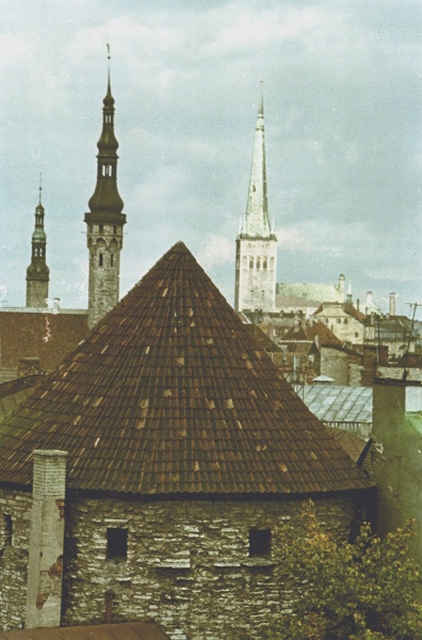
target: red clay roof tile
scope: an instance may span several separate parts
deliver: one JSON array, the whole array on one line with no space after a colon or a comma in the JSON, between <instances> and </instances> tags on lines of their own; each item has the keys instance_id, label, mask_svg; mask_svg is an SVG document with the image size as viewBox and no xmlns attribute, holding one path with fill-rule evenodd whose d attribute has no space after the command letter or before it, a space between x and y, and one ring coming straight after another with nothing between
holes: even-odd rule
<instances>
[{"instance_id":1,"label":"red clay roof tile","mask_svg":"<svg viewBox=\"0 0 422 640\"><path fill-rule=\"evenodd\" d=\"M113 491L144 495L179 494L296 494L369 488L371 484L295 393L184 245L178 242L94 329L91 335L44 380L25 403L0 426L0 481L30 485L32 480L32 450L37 449L60 449L68 451L68 485L69 489Z\"/></svg>"}]
</instances>

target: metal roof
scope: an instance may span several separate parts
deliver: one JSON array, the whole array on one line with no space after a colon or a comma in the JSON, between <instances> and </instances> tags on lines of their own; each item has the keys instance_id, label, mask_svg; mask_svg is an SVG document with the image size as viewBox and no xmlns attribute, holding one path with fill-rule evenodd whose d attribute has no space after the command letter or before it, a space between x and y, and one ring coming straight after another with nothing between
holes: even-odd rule
<instances>
[{"instance_id":1,"label":"metal roof","mask_svg":"<svg viewBox=\"0 0 422 640\"><path fill-rule=\"evenodd\" d=\"M297 386L296 391L308 407L321 421L345 423L349 422L372 423L372 398L373 392L372 387L326 385L317 384L313 385Z\"/></svg>"}]
</instances>

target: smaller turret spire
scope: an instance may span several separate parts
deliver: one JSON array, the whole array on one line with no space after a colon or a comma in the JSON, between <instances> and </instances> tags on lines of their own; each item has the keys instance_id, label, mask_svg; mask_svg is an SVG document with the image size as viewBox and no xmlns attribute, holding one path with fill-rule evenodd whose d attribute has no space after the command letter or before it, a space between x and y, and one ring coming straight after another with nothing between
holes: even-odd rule
<instances>
[{"instance_id":1,"label":"smaller turret spire","mask_svg":"<svg viewBox=\"0 0 422 640\"><path fill-rule=\"evenodd\" d=\"M46 248L47 240L44 228L44 221L45 211L42 202L42 174L40 174L39 193L38 204L35 210L35 227L32 236L32 248L31 263L27 270L26 281L27 281L26 296L26 307L46 307L48 304L48 295L49 269L46 263Z\"/></svg>"}]
</instances>

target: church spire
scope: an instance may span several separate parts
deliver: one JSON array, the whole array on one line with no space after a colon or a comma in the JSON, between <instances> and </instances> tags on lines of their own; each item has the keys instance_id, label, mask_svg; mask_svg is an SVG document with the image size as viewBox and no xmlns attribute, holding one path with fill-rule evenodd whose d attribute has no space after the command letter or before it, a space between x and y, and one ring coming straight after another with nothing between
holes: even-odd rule
<instances>
[{"instance_id":1,"label":"church spire","mask_svg":"<svg viewBox=\"0 0 422 640\"><path fill-rule=\"evenodd\" d=\"M254 146L246 212L242 228L241 234L251 237L267 237L271 236L272 232L268 209L266 166L264 122L264 113L262 83L261 80L261 92L256 125Z\"/></svg>"},{"instance_id":2,"label":"church spire","mask_svg":"<svg viewBox=\"0 0 422 640\"><path fill-rule=\"evenodd\" d=\"M35 227L32 236L32 244L31 263L27 269L26 276L26 307L48 307L49 268L46 263L46 248L47 240L44 228L44 221L45 211L42 202L42 178L40 174L40 179L38 205L35 210Z\"/></svg>"},{"instance_id":3,"label":"church spire","mask_svg":"<svg viewBox=\"0 0 422 640\"><path fill-rule=\"evenodd\" d=\"M110 67L110 50L107 44L108 58L107 91L103 103L103 115L102 132L97 144L98 148L97 161L97 175L95 191L89 201L90 212L85 214L85 221L87 225L87 243L90 257L89 270L89 291L88 295L89 317L89 326L94 326L119 300L119 290L120 256L123 242L123 227L126 222L126 215L122 212L124 204L119 194L117 186L117 156L118 143L114 133L114 100L111 90Z\"/></svg>"},{"instance_id":4,"label":"church spire","mask_svg":"<svg viewBox=\"0 0 422 640\"><path fill-rule=\"evenodd\" d=\"M117 168L118 154L117 156L118 143L114 133L114 115L115 111L114 104L115 102L111 91L110 68L110 63L108 63L108 71L107 92L103 102L103 119L102 132L97 144L98 149L97 160L97 178L96 187L94 193L89 201L89 206L91 213L91 218L100 216L104 217L105 212L111 220L111 218L115 219L121 223L122 212L124 204L118 192L117 183ZM108 48L108 61L110 61L109 46Z\"/></svg>"},{"instance_id":5,"label":"church spire","mask_svg":"<svg viewBox=\"0 0 422 640\"><path fill-rule=\"evenodd\" d=\"M261 80L261 92L255 133L255 137L246 211L236 243L235 310L240 311L252 310L275 311L277 244L277 239L271 224L268 209L266 167L264 127L264 114L262 84Z\"/></svg>"}]
</instances>

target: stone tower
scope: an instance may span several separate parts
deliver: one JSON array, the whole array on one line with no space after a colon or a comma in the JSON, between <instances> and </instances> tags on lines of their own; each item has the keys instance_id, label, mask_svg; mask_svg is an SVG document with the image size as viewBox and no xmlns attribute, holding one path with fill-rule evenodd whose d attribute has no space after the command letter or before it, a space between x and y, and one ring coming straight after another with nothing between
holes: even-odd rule
<instances>
[{"instance_id":1,"label":"stone tower","mask_svg":"<svg viewBox=\"0 0 422 640\"><path fill-rule=\"evenodd\" d=\"M32 250L31 263L27 269L26 276L26 307L47 307L48 303L49 269L46 263L46 246L47 240L44 228L44 219L45 211L41 201L42 188L40 184L39 191L39 201L35 211L35 227L32 236Z\"/></svg>"},{"instance_id":2,"label":"stone tower","mask_svg":"<svg viewBox=\"0 0 422 640\"><path fill-rule=\"evenodd\" d=\"M117 179L118 143L114 134L114 99L111 92L110 73L109 68L108 77L107 93L103 101L103 123L101 136L97 144L99 152L97 156L98 161L96 186L94 193L89 201L90 212L86 213L84 219L87 225L87 244L89 251L89 283L88 302L89 326L93 327L118 301L119 295L120 253L122 248L123 238L123 227L126 222L126 216L122 212L124 204L119 194L117 186Z\"/></svg>"},{"instance_id":3,"label":"stone tower","mask_svg":"<svg viewBox=\"0 0 422 640\"><path fill-rule=\"evenodd\" d=\"M250 310L275 311L276 277L277 239L271 226L268 211L265 150L263 98L261 94L256 126L255 139L246 211L236 243L235 311Z\"/></svg>"}]
</instances>

